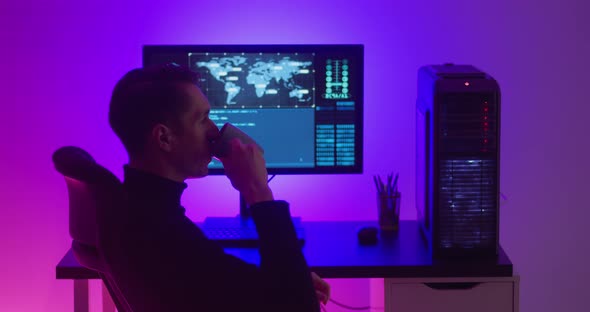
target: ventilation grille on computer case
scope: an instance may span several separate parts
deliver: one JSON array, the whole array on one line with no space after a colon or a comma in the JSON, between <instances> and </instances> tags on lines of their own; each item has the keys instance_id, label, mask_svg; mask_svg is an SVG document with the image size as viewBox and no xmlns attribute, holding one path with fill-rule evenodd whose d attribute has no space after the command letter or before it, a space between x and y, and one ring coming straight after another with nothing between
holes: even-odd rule
<instances>
[{"instance_id":1,"label":"ventilation grille on computer case","mask_svg":"<svg viewBox=\"0 0 590 312\"><path fill-rule=\"evenodd\" d=\"M497 201L495 180L496 170L496 160L474 159L450 159L441 160L439 182L440 191L439 196L439 243L441 248L494 248L496 243L497 219Z\"/></svg>"},{"instance_id":2,"label":"ventilation grille on computer case","mask_svg":"<svg viewBox=\"0 0 590 312\"><path fill-rule=\"evenodd\" d=\"M440 118L439 149L439 218L439 249L486 249L495 250L497 235L498 164L497 160L498 144L497 138L498 120L497 106L492 93L447 93L442 97Z\"/></svg>"}]
</instances>

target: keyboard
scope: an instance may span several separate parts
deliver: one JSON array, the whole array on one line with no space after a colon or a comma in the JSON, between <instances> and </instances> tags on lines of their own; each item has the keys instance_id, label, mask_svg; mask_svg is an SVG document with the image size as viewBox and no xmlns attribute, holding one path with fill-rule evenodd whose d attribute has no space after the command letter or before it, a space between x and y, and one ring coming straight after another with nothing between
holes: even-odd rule
<instances>
[{"instance_id":1,"label":"keyboard","mask_svg":"<svg viewBox=\"0 0 590 312\"><path fill-rule=\"evenodd\" d=\"M237 248L252 247L259 247L259 239L254 222L250 219L242 219L238 217L207 217L201 227L201 229L208 238L217 242L223 247L233 247ZM293 218L293 223L295 227L297 238L302 247L304 243L304 232L300 222L300 218Z\"/></svg>"}]
</instances>

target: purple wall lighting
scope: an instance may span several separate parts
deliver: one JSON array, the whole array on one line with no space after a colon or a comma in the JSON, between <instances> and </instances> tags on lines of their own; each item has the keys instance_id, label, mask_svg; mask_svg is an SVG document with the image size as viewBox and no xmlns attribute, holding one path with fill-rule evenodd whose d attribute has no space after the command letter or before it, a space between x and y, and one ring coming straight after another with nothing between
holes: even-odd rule
<instances>
[{"instance_id":1,"label":"purple wall lighting","mask_svg":"<svg viewBox=\"0 0 590 312\"><path fill-rule=\"evenodd\" d=\"M584 284L590 277L586 224L590 216L587 202L590 151L585 126L590 110L586 104L590 48L589 5L584 1L459 1L264 1L247 3L235 0L205 1L104 1L100 2L27 0L0 2L0 124L2 136L0 170L0 311L73 311L72 281L55 280L55 265L69 247L67 195L64 179L52 168L51 153L63 145L77 145L88 151L101 163L120 177L127 155L107 124L108 103L113 86L127 70L140 66L142 44L239 44L356 43L365 44L365 162L363 175L279 176L270 183L276 197L290 201L293 213L307 220L377 220L373 175L400 172L399 190L404 193L401 219L414 219L415 125L414 121L417 71L421 65L449 62L471 64L487 72L499 81L502 92L501 190L507 197L500 209L501 242L521 276L521 311L587 311ZM234 215L239 199L225 176L190 181L183 203L192 219L201 220L208 215ZM334 299L353 305L382 307L381 280L353 280L331 280ZM100 302L92 300L92 309L100 310ZM98 284L91 284L92 292L100 292ZM344 311L334 305L328 311Z\"/></svg>"}]
</instances>

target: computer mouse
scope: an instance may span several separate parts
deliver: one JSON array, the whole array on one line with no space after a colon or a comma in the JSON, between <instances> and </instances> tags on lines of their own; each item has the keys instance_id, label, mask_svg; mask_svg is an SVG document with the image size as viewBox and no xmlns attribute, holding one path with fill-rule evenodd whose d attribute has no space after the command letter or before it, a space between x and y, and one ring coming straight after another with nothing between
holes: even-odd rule
<instances>
[{"instance_id":1,"label":"computer mouse","mask_svg":"<svg viewBox=\"0 0 590 312\"><path fill-rule=\"evenodd\" d=\"M378 240L378 231L377 227L371 226L361 228L358 232L358 239L360 244L363 245L373 245L377 244Z\"/></svg>"}]
</instances>

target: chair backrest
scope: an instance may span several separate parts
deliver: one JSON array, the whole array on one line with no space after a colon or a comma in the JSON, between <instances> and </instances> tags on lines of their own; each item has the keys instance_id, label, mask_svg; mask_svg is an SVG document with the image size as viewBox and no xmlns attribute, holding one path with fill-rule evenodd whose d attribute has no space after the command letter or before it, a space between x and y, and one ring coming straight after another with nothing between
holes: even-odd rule
<instances>
[{"instance_id":1,"label":"chair backrest","mask_svg":"<svg viewBox=\"0 0 590 312\"><path fill-rule=\"evenodd\" d=\"M58 149L53 155L53 160L56 170L64 176L68 190L69 200L69 231L72 238L72 250L77 260L84 266L99 272L119 312L124 312L132 311L118 287L109 273L103 257L98 247L97 212L101 209L109 209L121 200L122 185L119 179L108 170L98 164L86 151L74 146L68 146Z\"/></svg>"},{"instance_id":2,"label":"chair backrest","mask_svg":"<svg viewBox=\"0 0 590 312\"><path fill-rule=\"evenodd\" d=\"M107 205L116 200L115 196L116 190L121 188L121 181L109 171L95 162L95 160L85 151L77 147L71 146L67 146L59 149L53 154L53 161L57 171L64 175L68 190L69 200L69 231L72 239L81 243L93 246L97 246L97 227L96 223L97 217L97 205Z\"/></svg>"}]
</instances>

